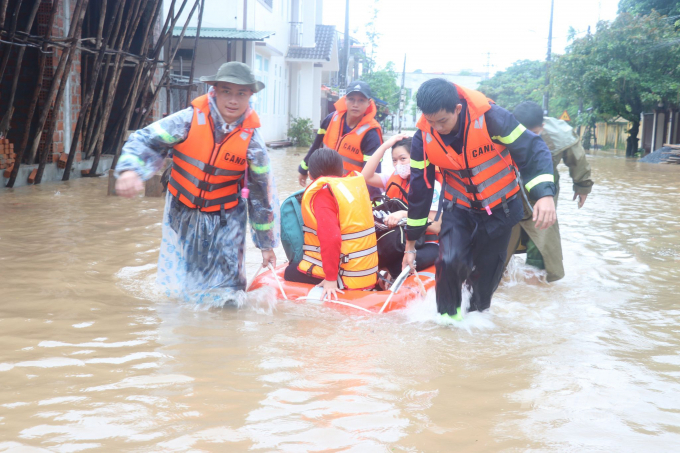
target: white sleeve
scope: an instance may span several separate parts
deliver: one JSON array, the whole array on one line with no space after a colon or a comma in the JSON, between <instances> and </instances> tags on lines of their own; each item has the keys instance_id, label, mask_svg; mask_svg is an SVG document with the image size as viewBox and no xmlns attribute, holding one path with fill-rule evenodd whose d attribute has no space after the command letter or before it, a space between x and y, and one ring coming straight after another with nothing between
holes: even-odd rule
<instances>
[{"instance_id":1,"label":"white sleeve","mask_svg":"<svg viewBox=\"0 0 680 453\"><path fill-rule=\"evenodd\" d=\"M383 184L383 190L387 190L387 183L389 179L391 176L391 174L383 173L378 173L379 177L380 176L382 184Z\"/></svg>"}]
</instances>

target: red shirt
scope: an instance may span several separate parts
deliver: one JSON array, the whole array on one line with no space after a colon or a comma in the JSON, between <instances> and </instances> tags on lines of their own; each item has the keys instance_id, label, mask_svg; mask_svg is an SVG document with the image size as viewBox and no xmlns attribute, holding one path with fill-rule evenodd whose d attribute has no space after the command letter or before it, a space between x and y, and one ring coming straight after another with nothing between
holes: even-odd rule
<instances>
[{"instance_id":1,"label":"red shirt","mask_svg":"<svg viewBox=\"0 0 680 453\"><path fill-rule=\"evenodd\" d=\"M315 196L312 205L312 209L317 222L317 236L319 240L321 257L326 280L331 281L336 281L338 276L341 247L341 234L338 216L339 212L337 203L329 188L324 186Z\"/></svg>"}]
</instances>

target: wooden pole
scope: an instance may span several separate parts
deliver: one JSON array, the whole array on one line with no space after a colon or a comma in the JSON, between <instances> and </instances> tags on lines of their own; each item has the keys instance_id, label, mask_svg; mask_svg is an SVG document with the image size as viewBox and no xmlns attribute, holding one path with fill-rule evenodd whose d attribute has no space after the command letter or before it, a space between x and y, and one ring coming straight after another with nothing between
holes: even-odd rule
<instances>
[{"instance_id":1,"label":"wooden pole","mask_svg":"<svg viewBox=\"0 0 680 453\"><path fill-rule=\"evenodd\" d=\"M102 119L99 123L95 142L96 146L94 162L87 175L95 175L103 148L104 141L104 137L106 133L106 128L112 108L115 96L122 73L124 60L117 57L114 69L113 77L109 89L109 95L106 97L107 101L103 111ZM123 44L123 50L128 51L132 43L132 37L135 35L140 22L139 20L135 20L129 29L126 24L125 37ZM159 0L155 0L153 8L155 12ZM141 18L138 5L136 16ZM154 16L149 19L154 21ZM146 32L150 29L147 27Z\"/></svg>"},{"instance_id":2,"label":"wooden pole","mask_svg":"<svg viewBox=\"0 0 680 453\"><path fill-rule=\"evenodd\" d=\"M158 61L158 56L163 45L172 34L175 24L178 20L182 10L188 0L184 0L179 12L173 20L170 28L162 39L159 39L157 44L153 62L145 77L141 77L145 74L140 74L140 76L135 82L132 92L131 102L128 103L121 129L115 147L116 151L111 168L115 168L122 149L122 141L129 127L135 107L144 94L145 89L153 78ZM184 33L195 10L199 0L197 1L189 15L179 39L179 43L183 39ZM162 78L156 89L152 102L147 105L152 105L156 98L163 83L164 78ZM169 73L169 67L166 63L166 69L164 76ZM143 120L143 116L139 116L139 121ZM174 55L168 60L171 61L174 59ZM142 78L144 79L142 84Z\"/></svg>"},{"instance_id":3,"label":"wooden pole","mask_svg":"<svg viewBox=\"0 0 680 453\"><path fill-rule=\"evenodd\" d=\"M22 64L26 48L22 46L18 49L18 54L16 58L16 63L9 100L7 101L8 109L0 122L0 136L6 136L9 130L13 112L14 112L13 105L19 78L20 77ZM41 2L41 0L36 0L29 16L27 24L26 31L29 35ZM11 52L7 52L8 55Z\"/></svg>"},{"instance_id":4,"label":"wooden pole","mask_svg":"<svg viewBox=\"0 0 680 453\"><path fill-rule=\"evenodd\" d=\"M185 107L189 105L191 101L192 95L192 88L194 75L195 65L196 56L198 51L198 44L200 37L201 28L205 2L205 0L201 0L201 5L199 10L197 31L195 38L191 64L190 72L187 90L187 95L186 100Z\"/></svg>"},{"instance_id":5,"label":"wooden pole","mask_svg":"<svg viewBox=\"0 0 680 453\"><path fill-rule=\"evenodd\" d=\"M141 124L145 121L151 111L150 105L153 105L160 91L160 88L167 79L169 79L170 72L167 66L159 84L158 84L150 102L145 104L150 107L144 112L142 113L141 118ZM196 0L194 6L190 12L186 22L180 35L177 46L171 57L170 61L174 61L175 56L179 48L179 46L182 41L189 23L198 5L200 0Z\"/></svg>"},{"instance_id":6,"label":"wooden pole","mask_svg":"<svg viewBox=\"0 0 680 453\"><path fill-rule=\"evenodd\" d=\"M93 97L96 85L94 82L83 98L81 105L81 109L73 136L62 181L69 180L71 167L74 159L82 130L83 124L85 117L85 110L90 107ZM115 26L111 23L112 27L107 30L107 35L103 37L97 60L95 61L94 68L93 80L97 80L101 70L103 60L110 40L115 41L119 32L125 6L128 0L119 0L116 4L114 15L115 21ZM41 173L39 168L38 173Z\"/></svg>"},{"instance_id":7,"label":"wooden pole","mask_svg":"<svg viewBox=\"0 0 680 453\"><path fill-rule=\"evenodd\" d=\"M193 7L190 12L179 36L179 41L177 42L177 46L171 56L170 61L174 61L180 44L184 38L186 32L192 17L198 6L198 3L202 0L196 0ZM166 68L160 82L156 88L150 101L143 105L149 106L153 105L160 92L160 88L170 76L170 72L166 66ZM137 125L138 129L140 125L144 123L151 112L151 108L147 108L145 112L142 108L142 111ZM145 95L144 91L140 94Z\"/></svg>"},{"instance_id":8,"label":"wooden pole","mask_svg":"<svg viewBox=\"0 0 680 453\"><path fill-rule=\"evenodd\" d=\"M3 28L6 16L6 12L8 4L8 0L2 0L2 3L0 3L0 28Z\"/></svg>"},{"instance_id":9,"label":"wooden pole","mask_svg":"<svg viewBox=\"0 0 680 453\"><path fill-rule=\"evenodd\" d=\"M36 84L31 101L29 105L29 109L26 121L26 128L16 154L15 163L6 187L13 187L15 183L19 168L22 162L28 142L31 130L32 120L39 101L39 96L43 86L45 66L46 64L48 46L47 41L50 40L54 23L60 4L60 0L54 0L48 21L46 32L39 58L38 66L39 70ZM44 106L49 110L50 106Z\"/></svg>"},{"instance_id":10,"label":"wooden pole","mask_svg":"<svg viewBox=\"0 0 680 453\"><path fill-rule=\"evenodd\" d=\"M91 57L87 56L89 64L85 65L85 58L84 54L81 58L81 64L82 72L81 81L82 91L87 92L92 83L97 83L97 80L92 80L93 63L89 61ZM96 43L95 47L99 48L102 40L104 20L105 16L101 14L101 10L107 11L107 0L101 0L100 9L101 7L97 29ZM100 101L98 100L97 105L93 108L88 109L89 113L86 122L85 130L87 131L92 129L91 125L100 115ZM84 141L84 149L87 144L89 144L92 138L92 134L88 133ZM86 81L89 83L84 83Z\"/></svg>"},{"instance_id":11,"label":"wooden pole","mask_svg":"<svg viewBox=\"0 0 680 453\"><path fill-rule=\"evenodd\" d=\"M57 96L57 92L66 81L69 73L65 73L65 68L70 66L75 52L82 27L83 21L89 0L77 0L74 10L73 17L78 18L70 24L71 26L67 40L70 42L69 46L63 50L58 66L53 77L53 82L47 95L43 110L39 118L38 125L29 153L29 157L28 161L32 162L36 154L47 118L54 102L54 115L60 110L61 96ZM49 150L44 150L45 158ZM59 99L55 104L55 97Z\"/></svg>"},{"instance_id":12,"label":"wooden pole","mask_svg":"<svg viewBox=\"0 0 680 453\"><path fill-rule=\"evenodd\" d=\"M20 10L23 0L18 0L14 11L12 16L12 20L9 34L8 39L9 43L13 41L15 37L19 14ZM0 82L3 78L10 56L12 53L12 44L5 44L6 50L3 55L2 62L0 65ZM11 104L7 106L11 109ZM0 28L2 25L0 23Z\"/></svg>"},{"instance_id":13,"label":"wooden pole","mask_svg":"<svg viewBox=\"0 0 680 453\"><path fill-rule=\"evenodd\" d=\"M78 18L78 32L72 41L72 45L69 49L68 59L66 63L66 70L63 71L58 93L55 102L53 110L53 120L46 136L45 147L43 151L39 156L37 173L34 184L40 184L50 149L53 141L56 128L58 113L61 108L61 102L67 87L67 81L70 76L72 59L74 58L76 48L82 34L82 26L87 10L87 3L82 9L79 16L73 15ZM81 104L81 111L88 108L87 104L83 107ZM70 112L65 112L65 114L70 114Z\"/></svg>"},{"instance_id":14,"label":"wooden pole","mask_svg":"<svg viewBox=\"0 0 680 453\"><path fill-rule=\"evenodd\" d=\"M161 39L157 42L153 57L151 66L148 71L144 74L144 78L140 86L145 87L149 86L155 74L158 64L158 60L161 51L173 34L174 28L180 17L183 10L188 2L188 0L183 0L180 8L176 16L172 20L169 27ZM141 113L132 124L135 129L139 128L144 116ZM145 90L141 90L136 96L142 99L146 96ZM174 56L166 61L166 68L169 67L174 58ZM140 102L140 99L133 97L134 107ZM198 3L194 3L194 10L197 4ZM193 16L193 9L192 12L189 17Z\"/></svg>"}]
</instances>

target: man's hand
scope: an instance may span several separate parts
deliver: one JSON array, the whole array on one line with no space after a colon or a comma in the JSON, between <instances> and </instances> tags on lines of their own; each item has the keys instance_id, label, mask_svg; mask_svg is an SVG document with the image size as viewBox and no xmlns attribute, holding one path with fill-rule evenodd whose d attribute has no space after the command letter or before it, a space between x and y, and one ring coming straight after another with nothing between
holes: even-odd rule
<instances>
[{"instance_id":1,"label":"man's hand","mask_svg":"<svg viewBox=\"0 0 680 453\"><path fill-rule=\"evenodd\" d=\"M323 280L319 285L323 290L321 299L322 301L326 300L326 296L328 296L328 301L333 299L338 300L337 292L339 292L344 294L343 291L339 290L337 284L336 280L331 281L327 280Z\"/></svg>"},{"instance_id":2,"label":"man's hand","mask_svg":"<svg viewBox=\"0 0 680 453\"><path fill-rule=\"evenodd\" d=\"M539 199L536 203L533 210L533 221L535 221L535 227L539 229L547 229L555 223L556 219L556 214L554 201L552 196L547 196Z\"/></svg>"},{"instance_id":3,"label":"man's hand","mask_svg":"<svg viewBox=\"0 0 680 453\"><path fill-rule=\"evenodd\" d=\"M299 174L299 183L302 187L306 187L307 183L306 185L307 179L307 175L303 174Z\"/></svg>"},{"instance_id":4,"label":"man's hand","mask_svg":"<svg viewBox=\"0 0 680 453\"><path fill-rule=\"evenodd\" d=\"M584 194L574 193L573 201L574 200L579 199L578 203L578 207L579 209L582 208L586 201L588 194Z\"/></svg>"},{"instance_id":5,"label":"man's hand","mask_svg":"<svg viewBox=\"0 0 680 453\"><path fill-rule=\"evenodd\" d=\"M415 241L407 240L405 250L404 256L402 262L402 272L406 267L410 267L412 271L415 270L415 262L416 254L414 253L415 249ZM410 251L412 253L406 253Z\"/></svg>"},{"instance_id":6,"label":"man's hand","mask_svg":"<svg viewBox=\"0 0 680 453\"><path fill-rule=\"evenodd\" d=\"M399 211L391 214L386 218L384 220L384 224L390 228L392 228L396 227L399 222L400 221L407 215L407 211Z\"/></svg>"},{"instance_id":7,"label":"man's hand","mask_svg":"<svg viewBox=\"0 0 680 453\"><path fill-rule=\"evenodd\" d=\"M273 250L272 249L269 249L265 250L261 250L263 260L262 265L263 268L267 268L270 263L272 265L272 267L276 267L276 256Z\"/></svg>"},{"instance_id":8,"label":"man's hand","mask_svg":"<svg viewBox=\"0 0 680 453\"><path fill-rule=\"evenodd\" d=\"M115 190L117 195L127 198L131 198L135 196L140 192L144 190L144 183L138 174L133 171L124 171L116 181Z\"/></svg>"}]
</instances>

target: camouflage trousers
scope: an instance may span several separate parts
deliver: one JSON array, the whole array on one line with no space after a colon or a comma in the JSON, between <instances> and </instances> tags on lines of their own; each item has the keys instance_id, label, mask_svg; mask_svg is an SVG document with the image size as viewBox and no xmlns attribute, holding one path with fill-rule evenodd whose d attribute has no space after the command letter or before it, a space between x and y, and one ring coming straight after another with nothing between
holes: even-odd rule
<instances>
[{"instance_id":1,"label":"camouflage trousers","mask_svg":"<svg viewBox=\"0 0 680 453\"><path fill-rule=\"evenodd\" d=\"M246 287L245 263L245 245L247 214L245 201L241 199L236 207L226 211L226 225L222 226L219 213L208 213L189 208L169 193L167 195L162 227L162 239L158 265L157 281L169 296L196 303L206 303L221 305L237 298Z\"/></svg>"}]
</instances>

